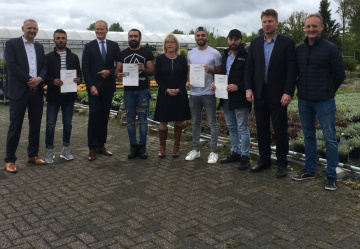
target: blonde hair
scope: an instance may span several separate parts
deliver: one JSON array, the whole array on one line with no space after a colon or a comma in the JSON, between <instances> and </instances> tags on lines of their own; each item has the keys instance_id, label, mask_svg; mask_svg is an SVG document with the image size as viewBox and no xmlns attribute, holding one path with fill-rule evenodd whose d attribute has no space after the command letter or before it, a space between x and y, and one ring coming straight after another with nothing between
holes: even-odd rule
<instances>
[{"instance_id":1,"label":"blonde hair","mask_svg":"<svg viewBox=\"0 0 360 249\"><path fill-rule=\"evenodd\" d=\"M318 12L313 14L308 15L305 19L305 23L306 21L306 20L312 17L316 17L320 19L321 24L323 24L323 19L322 15Z\"/></svg>"},{"instance_id":2,"label":"blonde hair","mask_svg":"<svg viewBox=\"0 0 360 249\"><path fill-rule=\"evenodd\" d=\"M165 37L165 39L163 45L163 53L167 53L166 44L166 42L170 41L174 41L176 45L175 52L177 54L179 54L179 42L175 35L171 33L169 34Z\"/></svg>"}]
</instances>

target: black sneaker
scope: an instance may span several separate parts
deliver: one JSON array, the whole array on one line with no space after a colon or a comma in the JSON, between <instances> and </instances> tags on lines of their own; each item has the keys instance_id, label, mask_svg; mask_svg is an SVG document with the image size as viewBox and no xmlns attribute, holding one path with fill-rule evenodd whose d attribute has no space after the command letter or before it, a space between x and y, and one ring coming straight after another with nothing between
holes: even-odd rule
<instances>
[{"instance_id":1,"label":"black sneaker","mask_svg":"<svg viewBox=\"0 0 360 249\"><path fill-rule=\"evenodd\" d=\"M231 152L233 153L226 158L227 159L222 159L221 162L221 164L224 164L236 162L240 162L241 158L241 155L234 152Z\"/></svg>"},{"instance_id":2,"label":"black sneaker","mask_svg":"<svg viewBox=\"0 0 360 249\"><path fill-rule=\"evenodd\" d=\"M301 180L314 179L315 177L315 173L308 173L306 169L303 169L298 175L292 176L293 181L294 180L301 181Z\"/></svg>"},{"instance_id":3,"label":"black sneaker","mask_svg":"<svg viewBox=\"0 0 360 249\"><path fill-rule=\"evenodd\" d=\"M335 191L337 188L336 179L334 178L328 178L326 184L325 183L325 188L326 190Z\"/></svg>"},{"instance_id":4,"label":"black sneaker","mask_svg":"<svg viewBox=\"0 0 360 249\"><path fill-rule=\"evenodd\" d=\"M240 167L239 165L238 170L243 171L243 170L247 170L250 166L250 158L246 156L241 156Z\"/></svg>"}]
</instances>

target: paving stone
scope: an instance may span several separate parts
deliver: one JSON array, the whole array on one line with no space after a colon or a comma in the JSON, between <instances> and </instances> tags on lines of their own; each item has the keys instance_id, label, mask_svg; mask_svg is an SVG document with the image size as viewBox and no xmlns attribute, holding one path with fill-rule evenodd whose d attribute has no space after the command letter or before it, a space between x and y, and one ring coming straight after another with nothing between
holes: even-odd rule
<instances>
[{"instance_id":1,"label":"paving stone","mask_svg":"<svg viewBox=\"0 0 360 249\"><path fill-rule=\"evenodd\" d=\"M87 161L88 148L86 147L87 115L74 114L71 150L75 158L71 161L62 160L58 156L61 147L62 133L60 112L55 137L56 158L54 164L43 166L29 165L20 155L26 155L28 126L24 125L17 154L19 158L17 162L20 171L16 174L0 173L0 248L170 248L222 248L360 248L360 219L357 219L360 209L360 190L353 189L339 182L339 189L334 192L328 192L323 189L324 179L318 178L312 181L300 182L292 181L290 176L280 180L275 179L276 168L259 173L239 172L235 165L207 165L208 142L202 143L202 158L189 162L185 161L184 157L191 148L191 142L185 140L189 133L184 133L184 141L181 146L181 157L173 159L170 154L164 159L158 159L158 136L152 135L148 136L149 160L128 160L127 155L129 148L126 126L122 126L117 120L110 120L108 130L109 134L106 146L115 154L110 158L99 154L97 160L91 162ZM0 106L0 126L8 127L8 106ZM45 116L42 121L41 141L44 141ZM7 130L0 129L0 135L5 139ZM45 149L40 147L40 157L45 156ZM4 154L4 149L0 147L0 156ZM168 140L170 149L172 141Z\"/></svg>"}]
</instances>

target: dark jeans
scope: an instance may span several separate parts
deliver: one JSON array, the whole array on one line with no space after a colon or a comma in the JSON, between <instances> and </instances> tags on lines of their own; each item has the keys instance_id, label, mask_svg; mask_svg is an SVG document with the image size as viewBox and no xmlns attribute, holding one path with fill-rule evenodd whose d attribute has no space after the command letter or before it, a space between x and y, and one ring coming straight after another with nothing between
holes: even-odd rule
<instances>
[{"instance_id":1,"label":"dark jeans","mask_svg":"<svg viewBox=\"0 0 360 249\"><path fill-rule=\"evenodd\" d=\"M47 102L46 121L46 134L45 143L47 149L54 149L54 136L58 113L61 106L62 115L63 129L63 146L69 146L70 142L70 138L72 129L72 121L74 106L74 101L70 101L65 94L62 94L60 102Z\"/></svg>"},{"instance_id":2,"label":"dark jeans","mask_svg":"<svg viewBox=\"0 0 360 249\"><path fill-rule=\"evenodd\" d=\"M29 130L28 141L28 145L27 149L28 157L33 157L38 156L39 146L39 142L41 122L43 110L43 94L38 88L36 92L26 91L20 99L16 100L11 99L9 102L10 122L9 128L7 136L6 147L6 151L5 162L14 162L18 159L15 154L19 143L22 127L26 110L28 110Z\"/></svg>"}]
</instances>

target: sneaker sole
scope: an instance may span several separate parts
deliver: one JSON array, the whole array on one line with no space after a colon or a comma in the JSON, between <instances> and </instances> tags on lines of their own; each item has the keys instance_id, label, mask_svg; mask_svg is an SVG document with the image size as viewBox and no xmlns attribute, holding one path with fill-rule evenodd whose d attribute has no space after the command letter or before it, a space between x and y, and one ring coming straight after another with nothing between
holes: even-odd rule
<instances>
[{"instance_id":1,"label":"sneaker sole","mask_svg":"<svg viewBox=\"0 0 360 249\"><path fill-rule=\"evenodd\" d=\"M200 156L198 156L194 158L187 158L186 156L185 160L190 161L194 160L198 158L200 158Z\"/></svg>"},{"instance_id":2,"label":"sneaker sole","mask_svg":"<svg viewBox=\"0 0 360 249\"><path fill-rule=\"evenodd\" d=\"M60 155L60 157L64 159L70 161L68 160L73 160L75 158L70 159L65 157L66 156Z\"/></svg>"},{"instance_id":3,"label":"sneaker sole","mask_svg":"<svg viewBox=\"0 0 360 249\"><path fill-rule=\"evenodd\" d=\"M337 190L337 188L331 188L325 187L326 190L333 191Z\"/></svg>"},{"instance_id":4,"label":"sneaker sole","mask_svg":"<svg viewBox=\"0 0 360 249\"><path fill-rule=\"evenodd\" d=\"M299 178L292 177L293 180L298 181L310 180L315 179L315 175L314 177Z\"/></svg>"}]
</instances>

